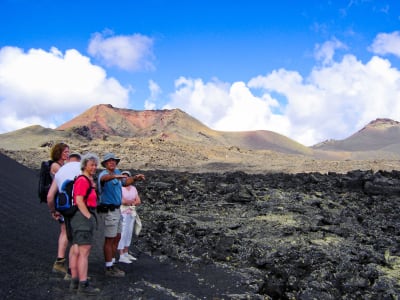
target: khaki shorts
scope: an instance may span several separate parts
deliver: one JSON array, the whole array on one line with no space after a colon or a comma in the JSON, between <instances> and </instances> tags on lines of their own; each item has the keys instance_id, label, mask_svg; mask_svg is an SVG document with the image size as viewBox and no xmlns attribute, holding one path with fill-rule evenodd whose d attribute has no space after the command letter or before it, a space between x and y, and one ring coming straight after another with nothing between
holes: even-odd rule
<instances>
[{"instance_id":1,"label":"khaki shorts","mask_svg":"<svg viewBox=\"0 0 400 300\"><path fill-rule=\"evenodd\" d=\"M104 224L104 236L108 238L112 238L117 236L118 233L121 233L122 229L122 219L120 211L120 209L116 209L113 211L110 210L106 213L101 213L99 214Z\"/></svg>"}]
</instances>

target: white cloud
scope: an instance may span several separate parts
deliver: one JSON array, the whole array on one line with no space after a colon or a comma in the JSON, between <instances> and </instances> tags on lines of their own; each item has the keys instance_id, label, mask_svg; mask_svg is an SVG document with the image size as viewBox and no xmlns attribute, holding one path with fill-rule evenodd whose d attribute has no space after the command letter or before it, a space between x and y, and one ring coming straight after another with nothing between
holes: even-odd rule
<instances>
[{"instance_id":1,"label":"white cloud","mask_svg":"<svg viewBox=\"0 0 400 300\"><path fill-rule=\"evenodd\" d=\"M99 33L95 33L92 38L89 44L88 51L89 54L97 58L108 67L115 66L121 69L128 71L154 70L154 66L152 62L154 58L152 50L153 42L151 38L140 34L113 36L108 36L108 33L103 34Z\"/></svg>"},{"instance_id":2,"label":"white cloud","mask_svg":"<svg viewBox=\"0 0 400 300\"><path fill-rule=\"evenodd\" d=\"M0 108L3 113L0 119L0 132L10 131L34 124L38 124L48 127L53 127L68 120L73 116L80 113L92 106L102 103L108 103L120 107L124 107L128 104L129 90L123 87L113 78L107 78L106 73L103 69L90 63L89 59L75 50L67 50L63 55L58 49L53 48L48 52L41 49L31 49L27 52L15 47L2 47L0 51Z\"/></svg>"},{"instance_id":3,"label":"white cloud","mask_svg":"<svg viewBox=\"0 0 400 300\"><path fill-rule=\"evenodd\" d=\"M205 83L200 79L193 79L181 77L175 81L175 87L176 91L171 95L171 102L163 107L167 109L172 108L179 108L201 121L208 126L212 126L222 118L226 115L224 114L231 104L231 100L229 96L229 84L224 83L217 81L213 81Z\"/></svg>"},{"instance_id":4,"label":"white cloud","mask_svg":"<svg viewBox=\"0 0 400 300\"><path fill-rule=\"evenodd\" d=\"M149 80L149 84L150 96L149 98L145 100L144 107L147 110L152 110L156 108L156 105L157 99L162 92L161 88L160 87L157 83L152 80Z\"/></svg>"},{"instance_id":5,"label":"white cloud","mask_svg":"<svg viewBox=\"0 0 400 300\"><path fill-rule=\"evenodd\" d=\"M388 33L382 33L378 34L369 49L371 51L376 54L382 55L391 54L396 55L394 56L400 57L400 31L394 31L396 32Z\"/></svg>"},{"instance_id":6,"label":"white cloud","mask_svg":"<svg viewBox=\"0 0 400 300\"><path fill-rule=\"evenodd\" d=\"M258 76L252 79L246 84L242 82L236 82L231 84L214 81L204 83L201 79L190 79L182 77L176 82L176 91L171 97L171 101L165 108L179 107L213 129L227 131L258 130L262 129L274 131L289 137L305 145L309 146L328 139L343 139L348 137L376 118L386 117L398 120L400 113L400 72L391 66L388 60L375 56L364 64L352 55L345 55L339 63L332 61L329 66L315 67L309 76L304 78L297 72L283 69L275 70L264 76ZM279 95L287 101L279 101L274 96Z\"/></svg>"},{"instance_id":7,"label":"white cloud","mask_svg":"<svg viewBox=\"0 0 400 300\"><path fill-rule=\"evenodd\" d=\"M350 53L337 60L336 49L345 49L345 45L334 39L316 47L316 59L322 62L305 76L296 71L281 69L272 71L264 75L256 76L247 82L240 81L229 83L213 79L207 82L200 78L179 77L175 82L175 91L170 95L169 102L162 108L180 108L213 129L227 131L260 130L271 130L289 137L305 145L312 145L330 138L339 139L346 138L376 118L391 118L399 121L400 110L400 71L392 66L389 60L378 56L372 56L369 61L363 62ZM128 106L130 89L122 86L113 78L108 77L104 69L91 63L88 57L81 55L77 50L68 50L63 53L54 47L48 52L41 49L31 49L26 52L16 47L5 47L0 49L0 108L2 112L0 119L0 133L35 124L51 127L58 125L94 105L101 103L107 103L123 108ZM399 47L395 46L399 36L399 31L388 35L378 34L371 49L380 54L394 53ZM150 79L149 84L150 95L145 102L145 109L154 109L162 92L160 86ZM100 46L114 45L116 37L107 39L97 36Z\"/></svg>"},{"instance_id":8,"label":"white cloud","mask_svg":"<svg viewBox=\"0 0 400 300\"><path fill-rule=\"evenodd\" d=\"M322 44L323 45L317 44L315 47L315 57L318 61L322 61L322 65L327 65L333 62L334 55L336 50L339 49L347 49L346 45L341 42L335 38L333 38L333 39Z\"/></svg>"}]
</instances>

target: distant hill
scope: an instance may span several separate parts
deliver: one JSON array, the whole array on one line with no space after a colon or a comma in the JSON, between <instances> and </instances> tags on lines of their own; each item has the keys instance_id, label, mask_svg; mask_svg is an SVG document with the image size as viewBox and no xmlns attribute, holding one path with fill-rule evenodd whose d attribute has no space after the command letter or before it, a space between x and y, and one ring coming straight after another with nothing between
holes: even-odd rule
<instances>
[{"instance_id":1,"label":"distant hill","mask_svg":"<svg viewBox=\"0 0 400 300\"><path fill-rule=\"evenodd\" d=\"M379 118L373 121L372 121L356 133L343 140L331 140L323 142L312 147L313 149L317 150L341 152L351 152L353 157L360 158L367 156L373 156L377 158L384 157L392 157L394 158L400 156L400 122L384 118Z\"/></svg>"},{"instance_id":2,"label":"distant hill","mask_svg":"<svg viewBox=\"0 0 400 300\"><path fill-rule=\"evenodd\" d=\"M171 141L183 141L215 146L234 146L247 149L279 151L285 153L311 155L313 150L289 138L274 132L265 130L240 132L230 132L216 131L209 128L197 120L186 113L178 109L166 110L151 110L139 111L128 109L116 108L110 105L98 105L93 107L71 120L58 127L57 130L60 130L78 133L89 138L97 138L104 139L110 136L117 136L127 138L134 138L153 137Z\"/></svg>"},{"instance_id":3,"label":"distant hill","mask_svg":"<svg viewBox=\"0 0 400 300\"><path fill-rule=\"evenodd\" d=\"M355 169L383 169L387 170L400 169L400 127L399 122L387 119L377 119L345 140L324 142L312 147L307 147L287 137L274 132L265 130L234 132L212 130L180 109L164 110L149 110L141 111L117 108L102 104L93 107L55 129L51 129L36 125L0 135L0 152L31 168L38 168L42 160L48 159L51 146L60 141L66 142L72 150L84 153L89 151L97 153L100 157L107 152L115 152L121 159L120 168L148 170L157 169L196 172L232 171L263 172L267 171L282 172L343 172Z\"/></svg>"}]
</instances>

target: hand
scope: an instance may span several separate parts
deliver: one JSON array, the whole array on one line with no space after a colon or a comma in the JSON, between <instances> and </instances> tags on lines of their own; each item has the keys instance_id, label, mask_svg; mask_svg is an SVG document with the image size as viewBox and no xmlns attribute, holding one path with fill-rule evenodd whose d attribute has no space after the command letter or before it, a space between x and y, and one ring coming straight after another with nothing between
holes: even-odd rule
<instances>
[{"instance_id":1,"label":"hand","mask_svg":"<svg viewBox=\"0 0 400 300\"><path fill-rule=\"evenodd\" d=\"M51 211L51 216L52 214L53 219L58 220L60 219L61 215L59 212L55 211Z\"/></svg>"},{"instance_id":2,"label":"hand","mask_svg":"<svg viewBox=\"0 0 400 300\"><path fill-rule=\"evenodd\" d=\"M133 179L136 181L137 180L145 180L145 175L143 174L138 174L134 176L133 175Z\"/></svg>"}]
</instances>

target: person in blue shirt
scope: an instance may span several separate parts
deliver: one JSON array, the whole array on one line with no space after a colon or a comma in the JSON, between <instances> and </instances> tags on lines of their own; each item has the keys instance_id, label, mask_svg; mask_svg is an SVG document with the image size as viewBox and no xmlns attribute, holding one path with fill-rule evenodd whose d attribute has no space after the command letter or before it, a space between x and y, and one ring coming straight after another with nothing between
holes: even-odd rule
<instances>
[{"instance_id":1,"label":"person in blue shirt","mask_svg":"<svg viewBox=\"0 0 400 300\"><path fill-rule=\"evenodd\" d=\"M117 166L120 161L113 153L106 153L101 164L105 169L98 175L98 186L100 194L100 202L97 209L104 224L104 234L105 238L104 247L104 254L106 271L105 272L106 276L115 277L124 277L126 273L115 266L115 259L117 252L117 248L121 237L122 225L122 219L120 209L119 209L122 202L122 186L127 186L138 180L144 180L145 176L142 174L138 174L134 176L128 176L120 171Z\"/></svg>"}]
</instances>

